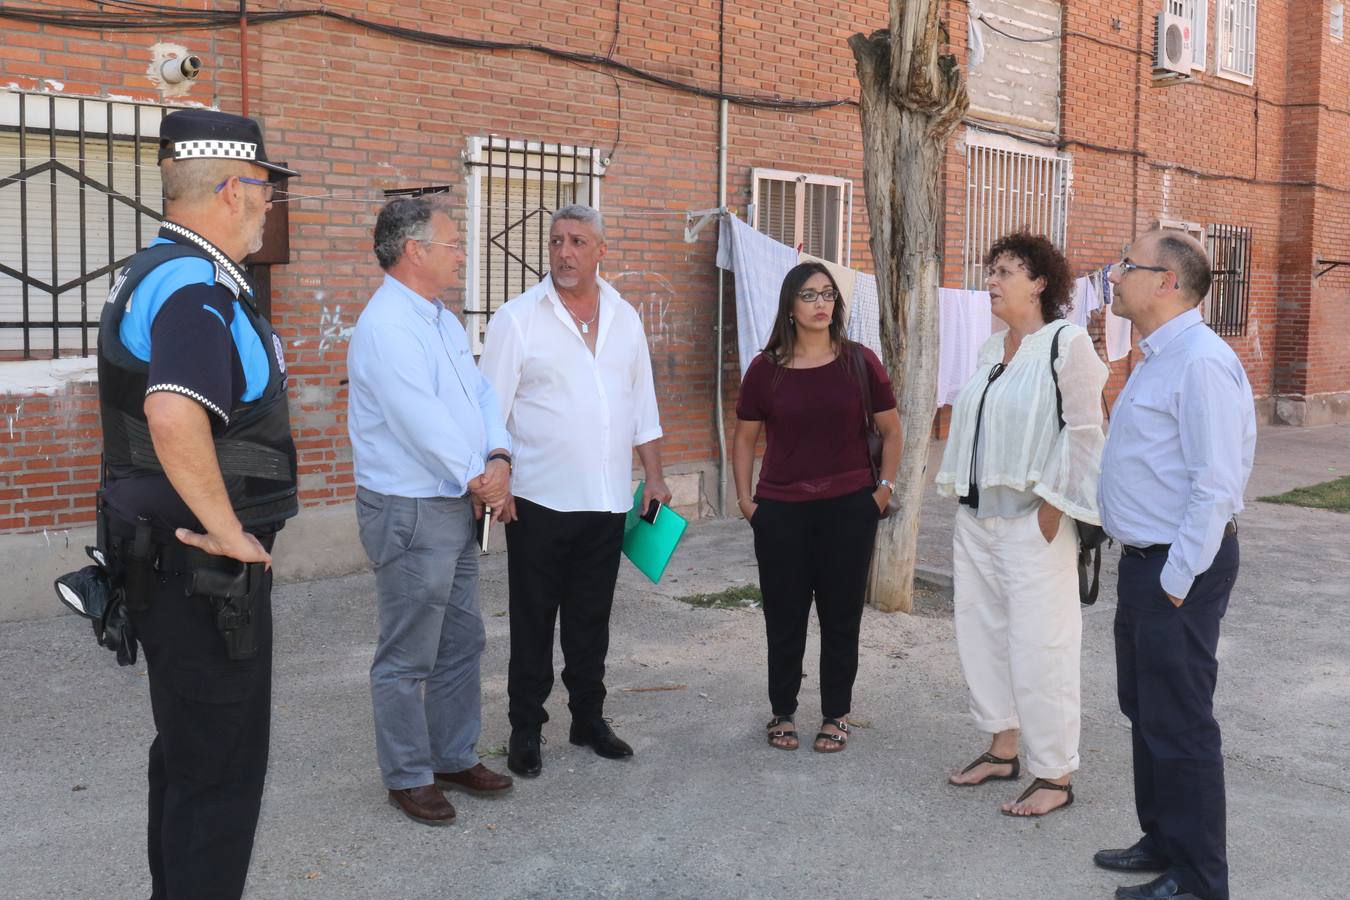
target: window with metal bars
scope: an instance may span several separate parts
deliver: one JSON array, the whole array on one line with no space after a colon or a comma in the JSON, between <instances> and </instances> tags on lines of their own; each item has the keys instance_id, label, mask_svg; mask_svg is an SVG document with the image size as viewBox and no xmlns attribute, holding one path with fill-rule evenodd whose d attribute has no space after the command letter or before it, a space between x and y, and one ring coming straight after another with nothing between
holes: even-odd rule
<instances>
[{"instance_id":1,"label":"window with metal bars","mask_svg":"<svg viewBox=\"0 0 1350 900\"><path fill-rule=\"evenodd\" d=\"M0 268L0 360L90 355L96 346L99 314L118 269L156 234L163 206L157 155L159 122L169 107L9 91L0 93Z\"/></svg>"},{"instance_id":2,"label":"window with metal bars","mask_svg":"<svg viewBox=\"0 0 1350 900\"><path fill-rule=\"evenodd\" d=\"M1246 335L1249 309L1252 231L1249 227L1215 224L1208 227L1206 233L1212 269L1212 281L1207 303L1207 321L1216 333L1227 336Z\"/></svg>"},{"instance_id":3,"label":"window with metal bars","mask_svg":"<svg viewBox=\"0 0 1350 900\"><path fill-rule=\"evenodd\" d=\"M1047 237L1062 251L1066 237L1067 201L1070 177L1070 159L1046 148L1009 138L968 131L966 142L966 184L964 270L964 288L981 291L985 285L984 258L992 244L1005 234L1024 228Z\"/></svg>"},{"instance_id":4,"label":"window with metal bars","mask_svg":"<svg viewBox=\"0 0 1350 900\"><path fill-rule=\"evenodd\" d=\"M1257 16L1257 0L1218 0L1216 21L1218 37L1216 52L1216 73L1247 82L1254 76Z\"/></svg>"},{"instance_id":5,"label":"window with metal bars","mask_svg":"<svg viewBox=\"0 0 1350 900\"><path fill-rule=\"evenodd\" d=\"M752 209L751 222L756 230L805 253L846 266L850 264L852 185L850 180L836 177L769 169L753 168L751 172Z\"/></svg>"},{"instance_id":6,"label":"window with metal bars","mask_svg":"<svg viewBox=\"0 0 1350 900\"><path fill-rule=\"evenodd\" d=\"M600 210L600 184L605 168L599 149L516 140L492 136L472 139L467 157L469 214L466 241L467 266L465 314L474 352L480 352L488 321L493 311L510 299L538 283L549 270L548 239L550 215L563 206L579 202Z\"/></svg>"}]
</instances>

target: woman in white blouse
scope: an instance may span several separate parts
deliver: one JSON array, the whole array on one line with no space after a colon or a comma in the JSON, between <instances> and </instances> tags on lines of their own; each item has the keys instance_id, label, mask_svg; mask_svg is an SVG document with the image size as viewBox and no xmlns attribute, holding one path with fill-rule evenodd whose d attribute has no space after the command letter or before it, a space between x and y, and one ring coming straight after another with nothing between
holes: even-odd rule
<instances>
[{"instance_id":1,"label":"woman in white blouse","mask_svg":"<svg viewBox=\"0 0 1350 900\"><path fill-rule=\"evenodd\" d=\"M993 736L988 751L949 777L953 785L971 786L994 780L1016 780L1020 774L1019 743L1024 744L1032 782L1018 798L1001 806L1005 815L1040 816L1072 803L1071 775L1079 768L1081 619L1076 566L1076 530L1072 520L1100 523L1095 499L1103 444L1101 395L1108 373L1084 328L1063 321L1073 280L1066 260L1045 237L1022 232L1000 238L985 257L992 312L1009 327L992 335L980 351L976 371L957 397L937 485L939 492L959 499L953 539L956 637L976 728ZM1051 366L1053 343L1065 425L1061 430Z\"/></svg>"}]
</instances>

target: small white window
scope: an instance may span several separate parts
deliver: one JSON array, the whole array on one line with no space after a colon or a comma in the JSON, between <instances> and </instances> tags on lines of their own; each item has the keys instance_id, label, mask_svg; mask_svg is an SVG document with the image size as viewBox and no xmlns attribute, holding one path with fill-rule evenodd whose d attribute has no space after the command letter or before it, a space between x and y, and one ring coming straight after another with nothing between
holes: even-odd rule
<instances>
[{"instance_id":1,"label":"small white window","mask_svg":"<svg viewBox=\"0 0 1350 900\"><path fill-rule=\"evenodd\" d=\"M1184 0L1185 12L1191 24L1191 39L1192 69L1202 71L1206 68L1207 54L1207 17L1209 0Z\"/></svg>"},{"instance_id":2,"label":"small white window","mask_svg":"<svg viewBox=\"0 0 1350 900\"><path fill-rule=\"evenodd\" d=\"M1231 79L1250 83L1254 75L1256 39L1256 0L1218 0L1217 13L1218 38L1216 48L1216 73Z\"/></svg>"},{"instance_id":3,"label":"small white window","mask_svg":"<svg viewBox=\"0 0 1350 900\"><path fill-rule=\"evenodd\" d=\"M1344 7L1343 3L1332 3L1330 13L1330 34L1333 39L1337 41L1343 40L1344 34Z\"/></svg>"},{"instance_id":4,"label":"small white window","mask_svg":"<svg viewBox=\"0 0 1350 900\"><path fill-rule=\"evenodd\" d=\"M167 107L10 91L0 93L0 259L0 359L48 358L92 355L96 346L99 316L116 273L135 252L155 238L163 205L157 155L159 123Z\"/></svg>"},{"instance_id":5,"label":"small white window","mask_svg":"<svg viewBox=\"0 0 1350 900\"><path fill-rule=\"evenodd\" d=\"M780 170L753 168L751 172L752 196L752 223L757 230L803 252L847 266L850 262L852 195L852 182L848 179Z\"/></svg>"},{"instance_id":6,"label":"small white window","mask_svg":"<svg viewBox=\"0 0 1350 900\"><path fill-rule=\"evenodd\" d=\"M468 160L468 226L464 244L467 257L465 320L475 354L480 353L490 314L510 299L538 283L549 270L548 237L550 214L564 206L578 202L600 210L600 182L605 168L598 149L492 137L471 138Z\"/></svg>"},{"instance_id":7,"label":"small white window","mask_svg":"<svg viewBox=\"0 0 1350 900\"><path fill-rule=\"evenodd\" d=\"M1007 233L1024 228L1047 237L1062 251L1065 245L1071 160L1053 149L1003 136L968 129L965 137L966 173L966 190L964 250L964 288L974 290L984 289L984 257L994 242Z\"/></svg>"}]
</instances>

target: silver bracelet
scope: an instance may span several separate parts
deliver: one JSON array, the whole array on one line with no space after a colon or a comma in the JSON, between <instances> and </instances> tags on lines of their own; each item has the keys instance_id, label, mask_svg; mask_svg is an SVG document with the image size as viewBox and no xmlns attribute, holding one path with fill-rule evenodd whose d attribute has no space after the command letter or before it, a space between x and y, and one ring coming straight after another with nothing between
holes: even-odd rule
<instances>
[{"instance_id":1,"label":"silver bracelet","mask_svg":"<svg viewBox=\"0 0 1350 900\"><path fill-rule=\"evenodd\" d=\"M893 494L895 491L895 484L891 481L883 478L878 480L878 485L888 487Z\"/></svg>"}]
</instances>

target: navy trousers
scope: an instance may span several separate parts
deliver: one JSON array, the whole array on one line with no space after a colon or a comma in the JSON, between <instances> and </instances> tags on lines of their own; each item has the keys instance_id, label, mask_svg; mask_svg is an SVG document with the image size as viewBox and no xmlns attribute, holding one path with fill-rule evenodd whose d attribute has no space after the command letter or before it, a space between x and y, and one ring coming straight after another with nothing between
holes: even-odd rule
<instances>
[{"instance_id":1,"label":"navy trousers","mask_svg":"<svg viewBox=\"0 0 1350 900\"><path fill-rule=\"evenodd\" d=\"M1181 607L1174 607L1159 584L1159 576L1167 558L1166 550L1123 553L1119 567L1118 605L1114 626L1120 708L1132 723L1134 781L1137 813L1146 846L1170 860L1168 873L1185 890L1205 900L1229 900L1225 795L1220 729L1212 710L1218 668L1216 654L1220 626L1238 570L1239 556L1236 534L1225 537L1211 567L1195 580Z\"/></svg>"}]
</instances>

